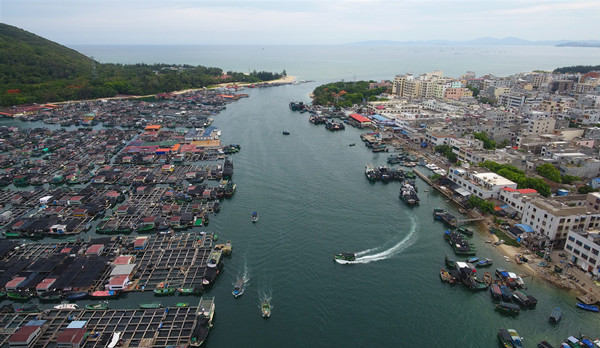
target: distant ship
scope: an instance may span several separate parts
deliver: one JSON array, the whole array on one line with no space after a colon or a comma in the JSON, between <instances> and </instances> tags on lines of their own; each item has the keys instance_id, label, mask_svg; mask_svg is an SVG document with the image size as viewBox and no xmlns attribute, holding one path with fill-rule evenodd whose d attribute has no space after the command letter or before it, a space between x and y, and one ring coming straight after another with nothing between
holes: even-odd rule
<instances>
[{"instance_id":1,"label":"distant ship","mask_svg":"<svg viewBox=\"0 0 600 348\"><path fill-rule=\"evenodd\" d=\"M347 252L343 252L334 255L334 260L338 263L343 264L347 264L351 262L356 260L356 256L355 253Z\"/></svg>"}]
</instances>

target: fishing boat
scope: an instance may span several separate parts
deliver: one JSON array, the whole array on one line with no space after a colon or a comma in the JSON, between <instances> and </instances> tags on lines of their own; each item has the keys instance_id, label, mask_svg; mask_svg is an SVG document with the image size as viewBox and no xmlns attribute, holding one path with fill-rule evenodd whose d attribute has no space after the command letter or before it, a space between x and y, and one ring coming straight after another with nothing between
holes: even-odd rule
<instances>
[{"instance_id":1,"label":"fishing boat","mask_svg":"<svg viewBox=\"0 0 600 348\"><path fill-rule=\"evenodd\" d=\"M179 302L175 304L175 307L189 307L190 304L186 302Z\"/></svg>"},{"instance_id":2,"label":"fishing boat","mask_svg":"<svg viewBox=\"0 0 600 348\"><path fill-rule=\"evenodd\" d=\"M9 291L5 294L9 299L17 301L28 301L31 297L29 293L27 291L23 290L19 290L15 291Z\"/></svg>"},{"instance_id":3,"label":"fishing boat","mask_svg":"<svg viewBox=\"0 0 600 348\"><path fill-rule=\"evenodd\" d=\"M58 291L48 291L41 293L39 296L40 301L50 302L53 301L60 301L61 299L61 293Z\"/></svg>"},{"instance_id":4,"label":"fishing boat","mask_svg":"<svg viewBox=\"0 0 600 348\"><path fill-rule=\"evenodd\" d=\"M174 295L175 291L175 288L169 287L161 287L153 290L155 296L167 296Z\"/></svg>"},{"instance_id":5,"label":"fishing boat","mask_svg":"<svg viewBox=\"0 0 600 348\"><path fill-rule=\"evenodd\" d=\"M244 293L245 288L244 279L239 277L235 284L232 293L236 298L240 296Z\"/></svg>"},{"instance_id":6,"label":"fishing boat","mask_svg":"<svg viewBox=\"0 0 600 348\"><path fill-rule=\"evenodd\" d=\"M501 302L497 304L496 305L496 309L502 313L510 315L515 315L519 313L521 308L517 305L510 303L505 302Z\"/></svg>"},{"instance_id":7,"label":"fishing boat","mask_svg":"<svg viewBox=\"0 0 600 348\"><path fill-rule=\"evenodd\" d=\"M483 282L489 287L491 285L492 281L492 276L490 272L484 272L483 278Z\"/></svg>"},{"instance_id":8,"label":"fishing boat","mask_svg":"<svg viewBox=\"0 0 600 348\"><path fill-rule=\"evenodd\" d=\"M511 300L513 297L513 293L510 289L510 288L504 285L503 284L500 288L502 294L502 298L506 301L511 301Z\"/></svg>"},{"instance_id":9,"label":"fishing boat","mask_svg":"<svg viewBox=\"0 0 600 348\"><path fill-rule=\"evenodd\" d=\"M356 260L356 255L355 253L347 252L344 252L340 253L334 254L334 260L338 263L343 264L347 264L352 262Z\"/></svg>"},{"instance_id":10,"label":"fishing boat","mask_svg":"<svg viewBox=\"0 0 600 348\"><path fill-rule=\"evenodd\" d=\"M473 236L473 231L467 228L462 227L458 227L457 230L458 232L467 236Z\"/></svg>"},{"instance_id":11,"label":"fishing boat","mask_svg":"<svg viewBox=\"0 0 600 348\"><path fill-rule=\"evenodd\" d=\"M68 303L62 303L53 307L54 309L63 310L74 310L79 308L80 307L76 304Z\"/></svg>"},{"instance_id":12,"label":"fishing boat","mask_svg":"<svg viewBox=\"0 0 600 348\"><path fill-rule=\"evenodd\" d=\"M88 292L70 292L70 293L63 295L64 299L72 301L75 300L79 300L87 298L89 296Z\"/></svg>"},{"instance_id":13,"label":"fishing boat","mask_svg":"<svg viewBox=\"0 0 600 348\"><path fill-rule=\"evenodd\" d=\"M498 284L491 284L490 291L490 293L493 299L497 300L501 300L502 298L502 293Z\"/></svg>"},{"instance_id":14,"label":"fishing boat","mask_svg":"<svg viewBox=\"0 0 600 348\"><path fill-rule=\"evenodd\" d=\"M502 347L507 348L513 348L513 346L511 336L507 329L499 329L498 334L498 338Z\"/></svg>"},{"instance_id":15,"label":"fishing boat","mask_svg":"<svg viewBox=\"0 0 600 348\"><path fill-rule=\"evenodd\" d=\"M261 306L261 310L263 318L269 318L271 314L271 311L272 307L270 303L267 299L266 299L262 301Z\"/></svg>"},{"instance_id":16,"label":"fishing boat","mask_svg":"<svg viewBox=\"0 0 600 348\"><path fill-rule=\"evenodd\" d=\"M576 305L577 307L588 311L599 312L600 312L600 310L598 306L586 304L584 303L576 303Z\"/></svg>"},{"instance_id":17,"label":"fishing boat","mask_svg":"<svg viewBox=\"0 0 600 348\"><path fill-rule=\"evenodd\" d=\"M254 224L255 223L258 221L259 217L258 218L258 214L255 210L253 213L252 211L251 220Z\"/></svg>"},{"instance_id":18,"label":"fishing boat","mask_svg":"<svg viewBox=\"0 0 600 348\"><path fill-rule=\"evenodd\" d=\"M549 320L550 322L555 324L560 322L560 321L562 317L562 310L558 307L557 307L553 309L550 315Z\"/></svg>"},{"instance_id":19,"label":"fishing boat","mask_svg":"<svg viewBox=\"0 0 600 348\"><path fill-rule=\"evenodd\" d=\"M161 306L163 305L159 302L143 302L138 304L139 308L146 309L155 309L163 307Z\"/></svg>"},{"instance_id":20,"label":"fishing boat","mask_svg":"<svg viewBox=\"0 0 600 348\"><path fill-rule=\"evenodd\" d=\"M467 259L466 260L467 263L471 263L473 264L479 261L479 258L475 256L471 257Z\"/></svg>"},{"instance_id":21,"label":"fishing boat","mask_svg":"<svg viewBox=\"0 0 600 348\"><path fill-rule=\"evenodd\" d=\"M511 341L512 343L514 348L522 348L522 339L515 329L509 329L507 330L511 337Z\"/></svg>"},{"instance_id":22,"label":"fishing boat","mask_svg":"<svg viewBox=\"0 0 600 348\"><path fill-rule=\"evenodd\" d=\"M354 143L350 143L349 146L354 146L357 144Z\"/></svg>"},{"instance_id":23,"label":"fishing boat","mask_svg":"<svg viewBox=\"0 0 600 348\"><path fill-rule=\"evenodd\" d=\"M479 261L475 263L475 266L478 268L486 267L490 267L493 263L491 259L487 258L484 259Z\"/></svg>"},{"instance_id":24,"label":"fishing boat","mask_svg":"<svg viewBox=\"0 0 600 348\"><path fill-rule=\"evenodd\" d=\"M288 131L283 131L283 133L282 131L283 135L290 135L290 132Z\"/></svg>"},{"instance_id":25,"label":"fishing boat","mask_svg":"<svg viewBox=\"0 0 600 348\"><path fill-rule=\"evenodd\" d=\"M209 268L216 268L221 260L222 256L222 250L212 250L210 254L208 259L207 266Z\"/></svg>"},{"instance_id":26,"label":"fishing boat","mask_svg":"<svg viewBox=\"0 0 600 348\"><path fill-rule=\"evenodd\" d=\"M192 295L198 295L202 294L202 289L195 288L191 287L193 288L178 288L179 295L185 296Z\"/></svg>"},{"instance_id":27,"label":"fishing boat","mask_svg":"<svg viewBox=\"0 0 600 348\"><path fill-rule=\"evenodd\" d=\"M196 326L193 330L192 333L189 346L192 347L197 347L203 344L207 337L211 327L214 316L215 310L214 297L210 298L205 298L203 297L200 302L198 306L198 318Z\"/></svg>"},{"instance_id":28,"label":"fishing boat","mask_svg":"<svg viewBox=\"0 0 600 348\"><path fill-rule=\"evenodd\" d=\"M109 307L108 303L104 302L99 302L101 303L93 304L87 304L85 307L90 310L108 310L109 308Z\"/></svg>"},{"instance_id":29,"label":"fishing boat","mask_svg":"<svg viewBox=\"0 0 600 348\"><path fill-rule=\"evenodd\" d=\"M452 282L453 278L451 274L445 269L441 269L440 272L440 277L443 282Z\"/></svg>"},{"instance_id":30,"label":"fishing boat","mask_svg":"<svg viewBox=\"0 0 600 348\"><path fill-rule=\"evenodd\" d=\"M445 257L445 263L447 267L451 268L455 268L456 264L457 263L453 260L449 259L447 255Z\"/></svg>"},{"instance_id":31,"label":"fishing boat","mask_svg":"<svg viewBox=\"0 0 600 348\"><path fill-rule=\"evenodd\" d=\"M116 298L119 294L119 292L112 290L104 290L100 291L95 291L89 294L92 298Z\"/></svg>"}]
</instances>

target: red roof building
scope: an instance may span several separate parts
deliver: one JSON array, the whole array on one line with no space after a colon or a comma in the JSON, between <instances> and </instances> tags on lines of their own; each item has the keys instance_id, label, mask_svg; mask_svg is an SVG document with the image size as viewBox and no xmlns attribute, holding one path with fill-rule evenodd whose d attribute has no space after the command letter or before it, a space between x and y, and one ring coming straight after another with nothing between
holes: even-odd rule
<instances>
[{"instance_id":1,"label":"red roof building","mask_svg":"<svg viewBox=\"0 0 600 348\"><path fill-rule=\"evenodd\" d=\"M100 255L102 252L104 248L104 245L102 244L95 244L87 248L86 253L88 255Z\"/></svg>"},{"instance_id":2,"label":"red roof building","mask_svg":"<svg viewBox=\"0 0 600 348\"><path fill-rule=\"evenodd\" d=\"M57 347L72 348L78 348L83 346L84 342L84 338L86 330L82 328L67 328L62 332L58 335L56 341Z\"/></svg>"},{"instance_id":3,"label":"red roof building","mask_svg":"<svg viewBox=\"0 0 600 348\"><path fill-rule=\"evenodd\" d=\"M12 334L9 339L9 347L30 347L32 344L38 337L41 333L41 326L31 325L33 326L24 326Z\"/></svg>"},{"instance_id":4,"label":"red roof building","mask_svg":"<svg viewBox=\"0 0 600 348\"><path fill-rule=\"evenodd\" d=\"M357 114L351 114L349 117L355 121L361 123L359 124L364 124L371 123L371 120L361 115Z\"/></svg>"}]
</instances>

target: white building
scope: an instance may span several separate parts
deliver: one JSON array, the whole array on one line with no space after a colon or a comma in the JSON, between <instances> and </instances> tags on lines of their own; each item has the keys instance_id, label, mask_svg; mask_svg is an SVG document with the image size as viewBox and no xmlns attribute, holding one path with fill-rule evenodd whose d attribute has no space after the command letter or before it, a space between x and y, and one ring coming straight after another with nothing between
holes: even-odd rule
<instances>
[{"instance_id":1,"label":"white building","mask_svg":"<svg viewBox=\"0 0 600 348\"><path fill-rule=\"evenodd\" d=\"M483 199L494 198L498 198L501 189L508 188L517 189L517 184L495 173L489 172L483 173L479 173L476 171L467 171L461 168L455 167L450 167L448 173L448 178L452 181L470 192L476 196Z\"/></svg>"},{"instance_id":2,"label":"white building","mask_svg":"<svg viewBox=\"0 0 600 348\"><path fill-rule=\"evenodd\" d=\"M570 261L571 261L585 270L591 272L595 275L599 275L600 266L599 262L600 244L600 232L597 228L593 230L583 231L569 231L564 250L568 251Z\"/></svg>"},{"instance_id":3,"label":"white building","mask_svg":"<svg viewBox=\"0 0 600 348\"><path fill-rule=\"evenodd\" d=\"M532 189L521 189L503 188L500 192L498 199L505 203L513 209L517 211L517 217L522 218L525 206L530 200L535 199L540 196L536 190Z\"/></svg>"}]
</instances>

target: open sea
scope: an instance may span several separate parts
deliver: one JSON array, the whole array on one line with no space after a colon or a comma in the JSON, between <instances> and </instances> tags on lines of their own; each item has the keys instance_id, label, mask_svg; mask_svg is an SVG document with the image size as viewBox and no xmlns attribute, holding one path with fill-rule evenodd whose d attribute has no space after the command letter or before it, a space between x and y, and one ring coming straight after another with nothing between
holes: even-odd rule
<instances>
[{"instance_id":1,"label":"open sea","mask_svg":"<svg viewBox=\"0 0 600 348\"><path fill-rule=\"evenodd\" d=\"M101 62L128 63L179 63L220 67L226 71L286 71L300 79L316 82L261 89L245 89L250 97L230 104L225 111L215 117L213 125L222 129L223 144L240 143L243 150L231 156L235 166L236 194L224 201L220 213L212 216L208 229L216 232L221 240L232 240L233 256L225 261L224 271L207 294L216 297L216 320L205 345L213 347L498 347L497 329L514 327L524 339L524 347L535 347L540 340L547 340L555 346L572 334L600 337L600 314L576 310L574 296L531 277L524 278L529 292L539 300L536 309L523 311L516 317L506 317L495 311L489 292L473 293L459 285L451 286L440 281L439 270L444 267L444 255L455 256L443 237L444 225L433 221L432 210L438 206L456 212L455 207L447 206L445 198L417 178L421 205L410 209L398 199L400 183L369 183L364 174L365 164L385 164L388 153L374 154L359 140L361 130L350 127L335 133L309 123L307 114L294 113L287 108L290 100L310 102L308 95L318 85L335 80L392 79L397 74L409 73L417 74L439 69L448 76L459 77L467 71L502 76L539 69L548 70L564 66L598 64L599 50L592 48L521 47L292 46L71 46ZM505 262L501 254L484 242L487 237L481 232L471 239L478 246L478 256L493 258L494 266L521 273L518 265ZM340 265L332 260L333 254L341 251L358 251L360 264ZM131 295L111 303L111 308L131 307L150 298L151 294ZM237 299L230 294L236 279L243 274L249 279L245 294ZM260 298L272 297L273 310L271 318L264 320L260 313ZM563 308L563 321L555 327L548 322L550 311L557 306ZM255 225L250 222L251 211L259 211L260 219ZM160 300L167 301L178 302L175 297Z\"/></svg>"}]
</instances>

